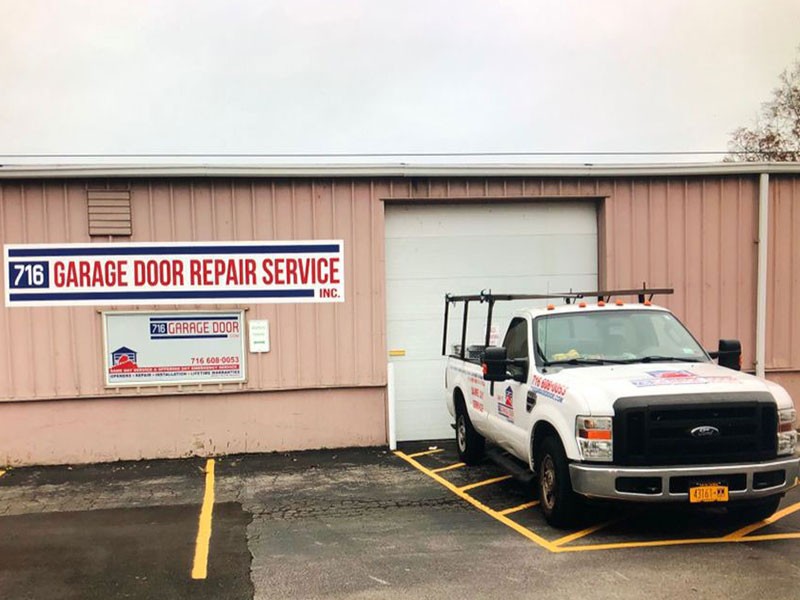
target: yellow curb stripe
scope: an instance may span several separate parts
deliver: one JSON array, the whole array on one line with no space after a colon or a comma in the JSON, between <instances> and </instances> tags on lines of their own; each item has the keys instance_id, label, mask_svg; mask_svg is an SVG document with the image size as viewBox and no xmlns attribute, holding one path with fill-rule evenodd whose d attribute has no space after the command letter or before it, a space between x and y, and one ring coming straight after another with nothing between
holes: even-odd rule
<instances>
[{"instance_id":1,"label":"yellow curb stripe","mask_svg":"<svg viewBox=\"0 0 800 600\"><path fill-rule=\"evenodd\" d=\"M404 460L420 471L434 480L476 508L512 529L518 533L542 547L549 550L554 551L555 549L550 542L527 529L505 516L485 505L473 497L466 493L439 475L424 467L410 456L398 451L394 454Z\"/></svg>"},{"instance_id":2,"label":"yellow curb stripe","mask_svg":"<svg viewBox=\"0 0 800 600\"><path fill-rule=\"evenodd\" d=\"M448 466L435 469L432 470L433 473L439 473L447 471L452 470L465 466L465 463L461 462L460 463L456 463Z\"/></svg>"},{"instance_id":3,"label":"yellow curb stripe","mask_svg":"<svg viewBox=\"0 0 800 600\"><path fill-rule=\"evenodd\" d=\"M800 501L783 509L778 511L768 518L746 526L724 537L727 539L733 539L745 536L752 532L767 526L790 514L800 510Z\"/></svg>"},{"instance_id":4,"label":"yellow curb stripe","mask_svg":"<svg viewBox=\"0 0 800 600\"><path fill-rule=\"evenodd\" d=\"M502 515L507 515L522 511L523 510L537 506L540 501L536 500L502 510L497 512Z\"/></svg>"},{"instance_id":5,"label":"yellow curb stripe","mask_svg":"<svg viewBox=\"0 0 800 600\"><path fill-rule=\"evenodd\" d=\"M623 519L612 519L573 533L558 539L552 542L554 546L561 546L591 534L612 524L620 521Z\"/></svg>"},{"instance_id":6,"label":"yellow curb stripe","mask_svg":"<svg viewBox=\"0 0 800 600\"><path fill-rule=\"evenodd\" d=\"M214 500L215 496L214 485L215 459L208 459L206 463L205 474L205 491L200 514L193 565L191 576L192 579L206 579L207 575L207 567L210 541L212 530L212 521Z\"/></svg>"},{"instance_id":7,"label":"yellow curb stripe","mask_svg":"<svg viewBox=\"0 0 800 600\"><path fill-rule=\"evenodd\" d=\"M432 454L439 453L445 451L442 449L431 449L433 450L421 451L423 452L418 452L408 455L409 458L413 458Z\"/></svg>"},{"instance_id":8,"label":"yellow curb stripe","mask_svg":"<svg viewBox=\"0 0 800 600\"><path fill-rule=\"evenodd\" d=\"M498 477L481 481L463 486L457 489L463 492L469 490L499 482L507 480L511 478L511 475L507 475Z\"/></svg>"}]
</instances>

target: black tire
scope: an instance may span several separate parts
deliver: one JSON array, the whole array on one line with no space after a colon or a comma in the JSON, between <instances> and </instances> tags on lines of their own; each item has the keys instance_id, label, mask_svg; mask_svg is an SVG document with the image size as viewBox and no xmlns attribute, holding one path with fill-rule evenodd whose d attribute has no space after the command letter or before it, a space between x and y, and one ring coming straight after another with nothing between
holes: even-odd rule
<instances>
[{"instance_id":1,"label":"black tire","mask_svg":"<svg viewBox=\"0 0 800 600\"><path fill-rule=\"evenodd\" d=\"M459 402L456 406L456 442L459 459L468 465L474 465L481 461L484 455L485 447L485 439L474 428L470 420L467 412L463 404Z\"/></svg>"},{"instance_id":2,"label":"black tire","mask_svg":"<svg viewBox=\"0 0 800 600\"><path fill-rule=\"evenodd\" d=\"M766 519L774 514L777 510L781 500L782 496L778 495L763 500L738 504L732 504L728 506L728 512L733 518L750 523L754 523Z\"/></svg>"},{"instance_id":3,"label":"black tire","mask_svg":"<svg viewBox=\"0 0 800 600\"><path fill-rule=\"evenodd\" d=\"M581 504L579 496L572 489L567 458L560 440L550 434L542 443L536 456L537 490L541 510L548 524L557 528L569 528L579 523L581 515Z\"/></svg>"}]
</instances>

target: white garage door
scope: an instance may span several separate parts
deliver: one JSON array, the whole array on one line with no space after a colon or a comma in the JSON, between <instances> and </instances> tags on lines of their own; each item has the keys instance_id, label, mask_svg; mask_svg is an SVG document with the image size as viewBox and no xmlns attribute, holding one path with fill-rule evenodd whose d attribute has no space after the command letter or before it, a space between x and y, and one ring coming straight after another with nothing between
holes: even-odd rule
<instances>
[{"instance_id":1,"label":"white garage door","mask_svg":"<svg viewBox=\"0 0 800 600\"><path fill-rule=\"evenodd\" d=\"M387 342L395 372L397 435L399 441L450 438L453 434L444 399L444 360L441 354L444 301L445 293L475 294L486 288L503 293L537 293L597 289L597 227L596 204L590 201L537 202L509 204L386 205ZM484 336L485 308L472 304L467 344L480 344ZM497 303L493 320L502 336L512 311L522 306L517 303ZM460 343L460 313L450 318L449 353L453 343Z\"/></svg>"}]
</instances>

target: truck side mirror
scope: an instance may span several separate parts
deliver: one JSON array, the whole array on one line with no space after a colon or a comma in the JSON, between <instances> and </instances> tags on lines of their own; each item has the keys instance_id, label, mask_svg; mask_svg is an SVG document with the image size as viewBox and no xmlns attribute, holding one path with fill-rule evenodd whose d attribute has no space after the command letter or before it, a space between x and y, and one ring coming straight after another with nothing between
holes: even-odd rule
<instances>
[{"instance_id":1,"label":"truck side mirror","mask_svg":"<svg viewBox=\"0 0 800 600\"><path fill-rule=\"evenodd\" d=\"M731 340L719 339L718 352L710 352L711 358L717 358L720 366L739 371L741 370L741 344L739 340Z\"/></svg>"},{"instance_id":2,"label":"truck side mirror","mask_svg":"<svg viewBox=\"0 0 800 600\"><path fill-rule=\"evenodd\" d=\"M509 378L507 372L507 352L505 347L486 347L483 352L482 361L483 378L487 381L504 381Z\"/></svg>"}]
</instances>

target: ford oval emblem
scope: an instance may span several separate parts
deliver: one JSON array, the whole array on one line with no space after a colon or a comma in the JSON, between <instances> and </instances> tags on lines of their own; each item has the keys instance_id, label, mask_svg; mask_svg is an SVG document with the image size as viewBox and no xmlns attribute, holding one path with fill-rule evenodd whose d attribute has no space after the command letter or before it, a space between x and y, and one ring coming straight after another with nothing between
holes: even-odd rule
<instances>
[{"instance_id":1,"label":"ford oval emblem","mask_svg":"<svg viewBox=\"0 0 800 600\"><path fill-rule=\"evenodd\" d=\"M712 438L720 436L720 431L718 428L711 426L700 426L692 429L690 433L693 437L700 438Z\"/></svg>"}]
</instances>

